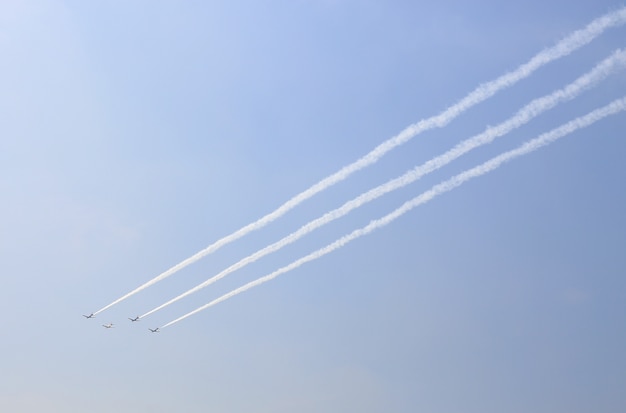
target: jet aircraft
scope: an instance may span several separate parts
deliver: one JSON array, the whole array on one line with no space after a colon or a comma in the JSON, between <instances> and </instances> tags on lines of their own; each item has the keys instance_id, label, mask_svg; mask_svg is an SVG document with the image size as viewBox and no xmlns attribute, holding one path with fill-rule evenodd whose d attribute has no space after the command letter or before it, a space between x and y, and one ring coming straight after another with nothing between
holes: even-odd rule
<instances>
[{"instance_id":1,"label":"jet aircraft","mask_svg":"<svg viewBox=\"0 0 626 413\"><path fill-rule=\"evenodd\" d=\"M159 327L155 328L157 329L150 329L149 327L150 332L154 333L159 332L160 332Z\"/></svg>"},{"instance_id":2,"label":"jet aircraft","mask_svg":"<svg viewBox=\"0 0 626 413\"><path fill-rule=\"evenodd\" d=\"M93 318L95 317L94 313L92 313L88 315L83 315L85 318L90 319L88 318Z\"/></svg>"},{"instance_id":3,"label":"jet aircraft","mask_svg":"<svg viewBox=\"0 0 626 413\"><path fill-rule=\"evenodd\" d=\"M139 320L139 316L134 317L136 318L127 318L132 322L140 321Z\"/></svg>"},{"instance_id":4,"label":"jet aircraft","mask_svg":"<svg viewBox=\"0 0 626 413\"><path fill-rule=\"evenodd\" d=\"M109 324L104 324L102 325L103 327L108 329L113 328L113 325L115 324L111 323L107 323Z\"/></svg>"}]
</instances>

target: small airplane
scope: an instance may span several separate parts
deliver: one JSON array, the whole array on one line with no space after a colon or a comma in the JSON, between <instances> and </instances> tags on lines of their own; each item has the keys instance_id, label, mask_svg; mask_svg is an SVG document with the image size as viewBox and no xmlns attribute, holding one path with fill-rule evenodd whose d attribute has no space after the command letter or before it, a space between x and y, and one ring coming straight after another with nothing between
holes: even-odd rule
<instances>
[{"instance_id":1,"label":"small airplane","mask_svg":"<svg viewBox=\"0 0 626 413\"><path fill-rule=\"evenodd\" d=\"M95 317L94 313L92 313L88 315L83 315L84 317L88 319L93 318Z\"/></svg>"},{"instance_id":2,"label":"small airplane","mask_svg":"<svg viewBox=\"0 0 626 413\"><path fill-rule=\"evenodd\" d=\"M153 333L160 332L158 326L156 329L152 329L148 328L150 331L151 332Z\"/></svg>"},{"instance_id":3,"label":"small airplane","mask_svg":"<svg viewBox=\"0 0 626 413\"><path fill-rule=\"evenodd\" d=\"M110 329L108 328L113 328L114 324L113 323L109 323L107 324L106 324L101 325L105 328Z\"/></svg>"},{"instance_id":4,"label":"small airplane","mask_svg":"<svg viewBox=\"0 0 626 413\"><path fill-rule=\"evenodd\" d=\"M141 317L137 316L134 318L128 318L131 322L135 322L140 320L138 319Z\"/></svg>"}]
</instances>

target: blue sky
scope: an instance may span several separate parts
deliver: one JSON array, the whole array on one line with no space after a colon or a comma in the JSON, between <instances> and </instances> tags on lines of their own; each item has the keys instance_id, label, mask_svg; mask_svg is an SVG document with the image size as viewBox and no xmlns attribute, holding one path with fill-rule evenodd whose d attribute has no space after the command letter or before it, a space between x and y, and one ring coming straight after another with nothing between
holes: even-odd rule
<instances>
[{"instance_id":1,"label":"blue sky","mask_svg":"<svg viewBox=\"0 0 626 413\"><path fill-rule=\"evenodd\" d=\"M208 245L268 213L294 195L361 156L408 125L440 112L481 84L511 70L596 17L621 7L620 2L439 2L319 0L253 2L149 2L7 1L0 4L0 258L0 308L4 314L0 336L0 410L22 412L295 412L622 412L626 407L626 303L626 223L624 114L613 116L431 201L387 226L297 270L192 317L156 335L147 331L288 263L385 214L435 184L625 94L626 71L620 71L571 102L564 103L494 143L477 150L417 182L376 201L136 324L125 319L144 313L329 210L443 152L456 143L508 118L523 104L567 85L624 44L626 26L610 30L583 49L538 70L535 74L465 113L445 128L424 133L343 182L310 199L276 221L88 321L82 318ZM117 323L115 330L102 329L105 322Z\"/></svg>"}]
</instances>

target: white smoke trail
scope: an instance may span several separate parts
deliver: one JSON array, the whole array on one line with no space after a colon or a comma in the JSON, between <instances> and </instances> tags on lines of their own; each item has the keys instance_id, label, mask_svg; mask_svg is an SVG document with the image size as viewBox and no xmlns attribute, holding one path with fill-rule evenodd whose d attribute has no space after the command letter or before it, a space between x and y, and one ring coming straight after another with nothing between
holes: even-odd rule
<instances>
[{"instance_id":1,"label":"white smoke trail","mask_svg":"<svg viewBox=\"0 0 626 413\"><path fill-rule=\"evenodd\" d=\"M622 50L617 50L610 56L599 63L590 71L580 77L565 87L550 94L532 101L521 109L513 116L495 127L490 127L484 132L468 139L458 144L443 154L436 157L398 177L367 192L314 220L304 225L296 231L276 242L244 258L211 278L179 295L142 315L141 319L179 300L204 288L223 278L229 274L253 262L294 242L310 232L347 214L351 211L387 193L405 186L442 167L475 148L487 144L521 126L560 103L574 98L583 91L604 79L615 70L626 66L626 52Z\"/></svg>"},{"instance_id":2,"label":"white smoke trail","mask_svg":"<svg viewBox=\"0 0 626 413\"><path fill-rule=\"evenodd\" d=\"M217 241L135 289L95 312L97 314L166 278L189 265L212 253L221 247L234 241L253 231L257 230L278 218L302 202L318 193L343 180L353 173L376 162L385 154L394 148L408 141L419 133L437 127L442 127L446 125L463 112L494 95L499 91L510 86L527 77L542 66L567 55L592 41L606 30L626 23L626 6L619 10L605 15L594 20L584 28L576 31L558 42L555 46L545 49L513 71L505 74L492 81L482 84L464 98L438 115L432 117L411 125L395 136L382 143L370 152L356 161L320 181L292 198L275 210L256 221Z\"/></svg>"},{"instance_id":3,"label":"white smoke trail","mask_svg":"<svg viewBox=\"0 0 626 413\"><path fill-rule=\"evenodd\" d=\"M518 157L534 151L581 128L586 127L606 117L626 110L626 96L605 106L573 120L534 139L527 142L515 149L501 154L478 166L463 172L433 187L427 191L407 202L391 213L377 220L371 221L367 226L363 227L308 255L297 260L292 263L254 281L248 283L166 324L162 328L168 327L182 320L254 287L269 281L306 263L312 261L346 245L351 241L356 239L390 223L394 220L410 210L431 200L437 196L449 191L461 185L471 179L485 174L499 167L504 163Z\"/></svg>"}]
</instances>

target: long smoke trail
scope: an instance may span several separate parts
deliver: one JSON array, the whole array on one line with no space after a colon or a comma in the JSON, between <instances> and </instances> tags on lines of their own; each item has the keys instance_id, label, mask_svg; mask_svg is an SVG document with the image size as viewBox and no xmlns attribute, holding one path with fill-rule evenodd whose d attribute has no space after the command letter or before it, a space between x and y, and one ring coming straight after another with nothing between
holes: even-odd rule
<instances>
[{"instance_id":1,"label":"long smoke trail","mask_svg":"<svg viewBox=\"0 0 626 413\"><path fill-rule=\"evenodd\" d=\"M437 196L449 191L461 185L471 179L485 174L499 167L506 162L534 151L559 139L577 130L588 126L606 117L626 110L626 96L600 108L595 110L586 115L575 119L532 140L528 141L516 149L501 154L478 166L463 172L435 186L404 204L393 212L377 220L371 221L367 226L363 227L308 255L297 260L292 263L254 281L248 283L166 324L162 328L168 327L182 320L254 287L269 281L306 263L312 261L346 245L351 241L356 239L390 223L410 210L431 200Z\"/></svg>"},{"instance_id":2,"label":"long smoke trail","mask_svg":"<svg viewBox=\"0 0 626 413\"><path fill-rule=\"evenodd\" d=\"M329 187L345 179L353 173L376 162L385 154L394 148L408 141L419 133L437 127L443 127L463 112L494 95L499 91L510 86L527 77L542 66L567 55L592 41L606 30L626 23L626 6L619 10L605 15L594 20L584 28L576 31L558 42L555 46L545 49L513 71L505 74L492 81L480 85L473 91L461 100L438 115L420 121L407 127L397 135L382 143L366 155L335 173L325 178L292 198L275 210L256 221L219 240L109 304L94 313L97 314L166 278L187 266L214 252L221 247L238 239L250 232L259 229L278 218L302 202Z\"/></svg>"},{"instance_id":3,"label":"long smoke trail","mask_svg":"<svg viewBox=\"0 0 626 413\"><path fill-rule=\"evenodd\" d=\"M223 278L229 274L253 262L294 242L310 232L347 214L351 211L387 193L405 186L419 179L423 176L446 165L475 148L487 144L521 126L560 103L574 98L585 89L594 85L605 78L615 70L626 66L626 52L622 50L617 50L610 56L599 63L593 69L565 87L550 94L532 101L521 109L513 116L495 127L490 127L484 132L474 136L458 144L443 154L436 157L398 177L367 192L314 220L304 225L297 230L278 241L246 257L209 279L144 314L139 318L143 318L181 299L202 289Z\"/></svg>"}]
</instances>

